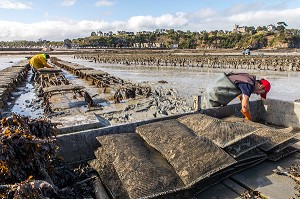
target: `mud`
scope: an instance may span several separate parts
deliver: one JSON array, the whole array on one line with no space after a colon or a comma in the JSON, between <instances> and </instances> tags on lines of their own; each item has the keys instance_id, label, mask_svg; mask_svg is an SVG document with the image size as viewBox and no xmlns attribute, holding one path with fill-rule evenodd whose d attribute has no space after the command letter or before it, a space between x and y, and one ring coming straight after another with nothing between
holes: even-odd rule
<instances>
[{"instance_id":1,"label":"mud","mask_svg":"<svg viewBox=\"0 0 300 199\"><path fill-rule=\"evenodd\" d=\"M300 73L295 71L272 71L255 69L212 68L198 67L185 65L185 67L175 66L166 66L148 65L138 65L122 63L106 63L83 59L78 59L72 55L57 54L57 58L77 64L96 70L100 70L120 79L131 82L134 84L142 84L151 86L152 90L155 94L145 99L127 99L121 100L119 104L115 104L110 95L115 92L109 88L103 94L103 89L92 84L91 80L87 81L68 71L63 69L63 74L72 84L77 85L84 86L86 91L90 93L99 108L89 108L87 104L83 102L70 102L67 106L63 106L64 103L53 103L53 108L56 112L47 116L55 122L61 120L65 126L77 125L96 122L103 118L107 120L111 125L136 121L186 112L193 110L193 96L200 95L206 86L221 72L250 72L256 75L260 78L267 78L272 83L272 88L267 97L288 101L294 101L300 98L300 93L295 91L295 85L300 85ZM28 82L20 88L23 92L17 91L9 102L10 108L1 112L14 112L30 116L35 118L44 117L42 103L40 99L36 97L32 83ZM4 68L10 66L23 59L25 55L18 55L12 56L8 55L6 56L0 56L0 68ZM250 100L258 100L259 96L253 95ZM239 103L236 99L230 103Z\"/></svg>"},{"instance_id":2,"label":"mud","mask_svg":"<svg viewBox=\"0 0 300 199\"><path fill-rule=\"evenodd\" d=\"M23 90L22 92L16 92L10 103L3 112L3 117L13 111L22 115L34 117L46 117L50 118L55 122L62 122L64 127L82 124L86 124L98 122L102 119L107 120L108 125L113 124L123 123L164 116L190 111L191 107L182 99L179 98L176 92L172 89L163 89L150 84L138 85L139 88L134 88L134 84L130 83L122 83L122 87L110 85L104 88L106 92L103 92L103 87L95 84L93 79L91 80L86 78L82 79L75 75L69 73L68 71L62 70L62 74L59 70L59 74L50 76L47 71L41 74L40 78L49 81L42 83L39 78L36 83L30 81L31 73L30 71L24 86L19 88ZM93 106L87 103L86 99L70 92L78 87L86 91L92 96ZM130 96L128 100L128 88L131 88L140 93L143 95ZM151 87L152 94L145 94L141 89L141 93L138 89L143 87ZM116 103L114 96L118 91L122 98ZM43 98L37 97L38 92L46 95ZM64 79L63 82L56 80ZM69 89L70 86L74 89ZM69 85L63 85L67 83Z\"/></svg>"},{"instance_id":3,"label":"mud","mask_svg":"<svg viewBox=\"0 0 300 199\"><path fill-rule=\"evenodd\" d=\"M155 84L162 80L168 82L164 84L157 84L165 88L174 88L177 92L192 105L192 97L196 95L200 95L204 88L209 85L210 82L222 72L246 72L254 74L259 78L265 78L271 81L272 87L271 91L268 93L268 97L288 101L294 101L300 98L300 93L295 92L295 85L300 85L300 73L295 71L271 71L265 70L222 68L209 68L193 67L167 66L169 67L161 66L140 66L121 64L97 63L82 59L75 59L71 56L57 56L60 58L69 61L105 71L117 77L137 83L142 82L148 82ZM260 99L255 95L251 96L251 100ZM232 101L236 103L237 101Z\"/></svg>"}]
</instances>

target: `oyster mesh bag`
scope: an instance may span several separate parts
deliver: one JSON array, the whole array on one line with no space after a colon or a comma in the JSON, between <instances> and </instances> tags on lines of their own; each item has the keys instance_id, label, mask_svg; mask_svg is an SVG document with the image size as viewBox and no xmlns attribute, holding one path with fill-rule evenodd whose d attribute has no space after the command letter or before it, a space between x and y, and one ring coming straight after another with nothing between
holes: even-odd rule
<instances>
[{"instance_id":1,"label":"oyster mesh bag","mask_svg":"<svg viewBox=\"0 0 300 199\"><path fill-rule=\"evenodd\" d=\"M190 186L231 165L237 162L223 150L216 145L209 139L205 137L196 135L188 128L176 120L165 121L157 122L137 127L136 132L150 145L162 154L173 167L186 186Z\"/></svg>"},{"instance_id":2,"label":"oyster mesh bag","mask_svg":"<svg viewBox=\"0 0 300 199\"><path fill-rule=\"evenodd\" d=\"M224 148L248 136L252 134L257 130L256 128L240 122L230 122L215 118L202 114L192 114L194 115L189 115L178 118L178 121L194 131L198 136L204 136L210 139L217 145L222 148Z\"/></svg>"},{"instance_id":3,"label":"oyster mesh bag","mask_svg":"<svg viewBox=\"0 0 300 199\"><path fill-rule=\"evenodd\" d=\"M110 160L115 170L122 185L130 198L145 198L162 195L169 191L173 191L185 187L182 181L168 162L156 151L147 145L139 135L135 133L126 133L120 134L108 135L97 137Z\"/></svg>"}]
</instances>

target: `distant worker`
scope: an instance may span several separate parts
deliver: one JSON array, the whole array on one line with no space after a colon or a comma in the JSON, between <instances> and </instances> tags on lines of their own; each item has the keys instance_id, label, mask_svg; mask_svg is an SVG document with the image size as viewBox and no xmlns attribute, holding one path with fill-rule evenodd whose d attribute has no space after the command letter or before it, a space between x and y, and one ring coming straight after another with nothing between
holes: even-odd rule
<instances>
[{"instance_id":1,"label":"distant worker","mask_svg":"<svg viewBox=\"0 0 300 199\"><path fill-rule=\"evenodd\" d=\"M224 106L226 105L236 97L239 99L242 105L241 112L247 120L252 120L249 104L249 99L252 93L256 94L261 96L261 98L266 99L266 95L270 90L271 86L268 80L264 79L256 80L256 76L245 73L224 73L216 79L213 84L207 87L203 95L202 108L208 108Z\"/></svg>"},{"instance_id":2,"label":"distant worker","mask_svg":"<svg viewBox=\"0 0 300 199\"><path fill-rule=\"evenodd\" d=\"M54 68L47 63L47 59L48 59L51 57L47 54L38 54L36 55L35 55L31 58L29 62L32 69L33 75L33 80L36 80L37 78L37 73L38 69L46 67L49 68Z\"/></svg>"}]
</instances>

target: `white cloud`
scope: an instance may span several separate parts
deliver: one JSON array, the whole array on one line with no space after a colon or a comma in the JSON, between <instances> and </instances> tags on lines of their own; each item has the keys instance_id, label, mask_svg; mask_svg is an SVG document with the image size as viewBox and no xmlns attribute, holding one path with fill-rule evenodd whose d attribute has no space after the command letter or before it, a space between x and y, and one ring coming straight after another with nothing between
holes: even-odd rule
<instances>
[{"instance_id":1,"label":"white cloud","mask_svg":"<svg viewBox=\"0 0 300 199\"><path fill-rule=\"evenodd\" d=\"M66 7L75 5L76 1L77 0L63 0L63 3L62 1L61 6L66 6Z\"/></svg>"},{"instance_id":2,"label":"white cloud","mask_svg":"<svg viewBox=\"0 0 300 199\"><path fill-rule=\"evenodd\" d=\"M243 23L246 25L252 25L257 26L262 25L275 24L279 21L284 21L288 24L293 24L291 25L295 28L300 28L299 20L300 16L300 8L294 8L296 9L276 10L272 10L266 11L260 10L262 11L256 11L248 12L237 14L230 16L226 19L230 22L237 23Z\"/></svg>"},{"instance_id":3,"label":"white cloud","mask_svg":"<svg viewBox=\"0 0 300 199\"><path fill-rule=\"evenodd\" d=\"M202 12L207 13L207 17L199 16L200 12L193 13L189 14L189 21L188 26L186 26L187 29L199 31L204 30L210 31L211 30L232 30L234 27L234 23L243 26L262 26L272 24L276 25L277 21L283 21L287 23L289 28L300 29L300 21L298 20L300 17L300 8L286 9L282 9L274 8L268 10L256 7L253 10L254 5L248 9L244 9L245 7L239 4L239 6L235 5L234 8L240 7L238 12L237 10L230 12L227 10L232 10L234 9L229 9L222 11L211 10L208 12Z\"/></svg>"},{"instance_id":4,"label":"white cloud","mask_svg":"<svg viewBox=\"0 0 300 199\"><path fill-rule=\"evenodd\" d=\"M246 12L253 11L257 11L263 9L264 5L260 2L252 2L250 3L240 3L236 4L233 6L229 8L224 10L224 14L226 15L230 15Z\"/></svg>"},{"instance_id":5,"label":"white cloud","mask_svg":"<svg viewBox=\"0 0 300 199\"><path fill-rule=\"evenodd\" d=\"M189 17L192 18L197 19L195 20L209 18L215 16L217 13L218 12L210 8L203 8L205 9L200 9L200 10L194 13L191 13Z\"/></svg>"},{"instance_id":6,"label":"white cloud","mask_svg":"<svg viewBox=\"0 0 300 199\"><path fill-rule=\"evenodd\" d=\"M111 25L107 22L101 21L85 21L85 20L77 22L78 21L72 21L42 21L41 22L28 24L16 22L0 21L0 29L4 31L0 31L0 41L23 40L30 40L35 41L40 38L52 41L61 41L67 38L71 39L76 38L89 36L92 31L102 29L110 29Z\"/></svg>"},{"instance_id":7,"label":"white cloud","mask_svg":"<svg viewBox=\"0 0 300 199\"><path fill-rule=\"evenodd\" d=\"M106 0L101 0L99 1L98 1L94 4L98 7L111 6L113 6L115 3L114 2Z\"/></svg>"},{"instance_id":8,"label":"white cloud","mask_svg":"<svg viewBox=\"0 0 300 199\"><path fill-rule=\"evenodd\" d=\"M20 10L27 9L31 9L33 8L29 5L31 4L26 4L19 2L11 0L0 0L0 8L7 9L13 9Z\"/></svg>"},{"instance_id":9,"label":"white cloud","mask_svg":"<svg viewBox=\"0 0 300 199\"><path fill-rule=\"evenodd\" d=\"M200 31L205 30L232 30L235 24L250 26L260 26L272 24L275 24L279 21L283 21L287 23L289 28L300 29L300 6L299 8L276 10L266 10L248 11L236 13L217 12L217 11L210 9L203 9L200 13L204 13L204 16L199 16L199 12L193 13L188 13L180 12L173 14L166 14L156 17L148 15L149 16L131 16L128 20L116 21L106 21L102 20L96 21L91 21L85 20L77 21L59 18L49 21L41 21L37 23L24 23L9 21L0 21L0 41L17 40L37 40L41 38L52 41L61 41L67 38L71 39L89 36L92 31L100 30L103 32L122 30L129 31L138 31L149 30L149 31L161 28L180 30Z\"/></svg>"},{"instance_id":10,"label":"white cloud","mask_svg":"<svg viewBox=\"0 0 300 199\"><path fill-rule=\"evenodd\" d=\"M183 26L187 24L188 22L187 18L185 13L179 12L181 13L176 13L175 15L169 14L165 14L161 16L157 17L149 16L135 16L130 18L127 22L128 26L127 27L132 31L149 30L153 30L159 28L178 28Z\"/></svg>"}]
</instances>

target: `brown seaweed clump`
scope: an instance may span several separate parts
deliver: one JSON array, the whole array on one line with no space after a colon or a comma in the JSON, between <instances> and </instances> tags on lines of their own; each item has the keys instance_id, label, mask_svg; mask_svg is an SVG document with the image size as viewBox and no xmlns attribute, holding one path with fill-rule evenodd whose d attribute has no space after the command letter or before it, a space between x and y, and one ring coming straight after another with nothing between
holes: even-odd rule
<instances>
[{"instance_id":1,"label":"brown seaweed clump","mask_svg":"<svg viewBox=\"0 0 300 199\"><path fill-rule=\"evenodd\" d=\"M296 183L295 187L294 187L296 191L296 196L299 197L300 197L300 165L298 164L292 164L287 170L288 176L292 178Z\"/></svg>"},{"instance_id":2,"label":"brown seaweed clump","mask_svg":"<svg viewBox=\"0 0 300 199\"><path fill-rule=\"evenodd\" d=\"M77 198L92 197L91 183L93 178L90 177L93 171L86 166L81 166L76 168L65 164L57 152L58 148L54 143L57 132L57 124L43 119L32 119L14 114L9 117L2 118L0 126L0 198L46 198Z\"/></svg>"},{"instance_id":3,"label":"brown seaweed clump","mask_svg":"<svg viewBox=\"0 0 300 199\"><path fill-rule=\"evenodd\" d=\"M240 198L245 199L268 199L267 197L263 196L260 192L253 190L246 190L241 194Z\"/></svg>"}]
</instances>

